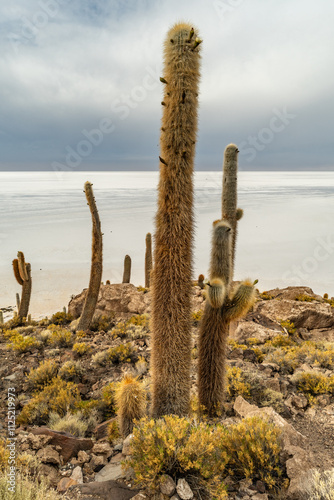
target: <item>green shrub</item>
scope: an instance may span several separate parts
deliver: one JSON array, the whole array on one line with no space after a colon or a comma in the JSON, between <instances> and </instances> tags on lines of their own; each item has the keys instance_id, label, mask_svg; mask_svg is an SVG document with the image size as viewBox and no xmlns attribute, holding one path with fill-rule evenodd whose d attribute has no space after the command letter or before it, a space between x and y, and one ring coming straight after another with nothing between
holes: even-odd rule
<instances>
[{"instance_id":1,"label":"green shrub","mask_svg":"<svg viewBox=\"0 0 334 500\"><path fill-rule=\"evenodd\" d=\"M46 385L50 384L52 380L56 377L58 370L58 366L56 362L52 360L48 359L41 363L36 369L32 369L27 377L28 386L32 389L39 390L43 389Z\"/></svg>"},{"instance_id":2,"label":"green shrub","mask_svg":"<svg viewBox=\"0 0 334 500\"><path fill-rule=\"evenodd\" d=\"M72 382L66 382L57 376L53 381L40 392L34 394L32 398L23 408L17 419L17 424L30 424L41 425L47 423L50 413L53 412L63 416L69 411L76 409L76 404L80 401L80 397L78 389Z\"/></svg>"}]
</instances>

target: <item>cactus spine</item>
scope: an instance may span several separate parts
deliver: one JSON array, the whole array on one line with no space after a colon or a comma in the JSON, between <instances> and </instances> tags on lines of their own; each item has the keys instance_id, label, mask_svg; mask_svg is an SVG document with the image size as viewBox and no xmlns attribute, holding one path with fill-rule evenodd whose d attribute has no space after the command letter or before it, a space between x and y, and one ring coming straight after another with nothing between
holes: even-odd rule
<instances>
[{"instance_id":1,"label":"cactus spine","mask_svg":"<svg viewBox=\"0 0 334 500\"><path fill-rule=\"evenodd\" d=\"M146 239L145 264L145 288L149 288L150 286L151 277L152 263L152 242L151 233L147 233L146 235Z\"/></svg>"},{"instance_id":2,"label":"cactus spine","mask_svg":"<svg viewBox=\"0 0 334 500\"><path fill-rule=\"evenodd\" d=\"M216 416L220 414L224 396L225 382L226 346L229 330L230 322L238 319L244 315L254 303L256 295L254 284L247 280L238 285L232 290L233 263L236 239L233 228L243 212L236 208L236 189L237 185L236 172L236 156L238 151L236 146L230 144L225 150L224 168L227 164L227 172L224 171L223 206L224 219L220 221L215 221L213 225L213 231L210 268L210 280L208 284L207 299L200 327L198 350L198 386L200 407L204 407L209 416Z\"/></svg>"},{"instance_id":3,"label":"cactus spine","mask_svg":"<svg viewBox=\"0 0 334 500\"><path fill-rule=\"evenodd\" d=\"M193 227L193 177L195 146L197 130L197 114L200 58L198 44L190 36L192 25L180 23L173 26L167 35L164 47L164 78L167 83L163 83L164 97L161 137L160 175L154 251L154 265L152 275L152 356L151 360L152 374L152 415L156 417L167 414L185 415L189 409L190 389L191 339L191 290Z\"/></svg>"},{"instance_id":4,"label":"cactus spine","mask_svg":"<svg viewBox=\"0 0 334 500\"><path fill-rule=\"evenodd\" d=\"M102 273L103 262L102 251L102 236L100 220L93 192L91 183L87 181L84 186L84 190L92 218L92 250L91 267L90 280L84 305L77 327L78 330L87 330L89 327L93 318L98 298L100 288Z\"/></svg>"},{"instance_id":5,"label":"cactus spine","mask_svg":"<svg viewBox=\"0 0 334 500\"><path fill-rule=\"evenodd\" d=\"M232 239L232 279L233 277L235 258L237 231L237 221L241 219L243 215L243 210L237 207L237 182L238 156L239 150L235 144L229 144L226 148L224 153L223 172L223 184L222 207L222 219L228 221L231 227L233 236Z\"/></svg>"},{"instance_id":6,"label":"cactus spine","mask_svg":"<svg viewBox=\"0 0 334 500\"><path fill-rule=\"evenodd\" d=\"M122 283L130 283L131 275L131 257L128 255L126 255L124 259L124 263L123 278Z\"/></svg>"},{"instance_id":7,"label":"cactus spine","mask_svg":"<svg viewBox=\"0 0 334 500\"><path fill-rule=\"evenodd\" d=\"M115 392L115 397L117 409L117 414L119 421L120 432L124 438L133 432L133 420L142 418L145 414L146 408L146 393L144 388L138 379L133 377L130 375L126 375L118 385Z\"/></svg>"},{"instance_id":8,"label":"cactus spine","mask_svg":"<svg viewBox=\"0 0 334 500\"><path fill-rule=\"evenodd\" d=\"M13 259L13 267L14 275L17 281L22 287L22 297L20 302L19 298L16 294L17 301L18 311L18 316L20 319L27 318L28 314L29 307L31 295L32 280L31 279L31 267L29 263L25 263L24 253L19 251L17 255L17 259Z\"/></svg>"}]
</instances>

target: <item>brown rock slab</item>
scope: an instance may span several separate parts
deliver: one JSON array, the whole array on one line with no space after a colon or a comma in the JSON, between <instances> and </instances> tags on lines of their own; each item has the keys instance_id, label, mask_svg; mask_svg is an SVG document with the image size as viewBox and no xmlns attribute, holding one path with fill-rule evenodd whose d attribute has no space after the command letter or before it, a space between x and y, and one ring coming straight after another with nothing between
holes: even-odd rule
<instances>
[{"instance_id":1,"label":"brown rock slab","mask_svg":"<svg viewBox=\"0 0 334 500\"><path fill-rule=\"evenodd\" d=\"M61 463L59 453L51 446L49 445L44 448L40 449L36 454L36 457L40 459L41 462L46 463L59 465Z\"/></svg>"},{"instance_id":2,"label":"brown rock slab","mask_svg":"<svg viewBox=\"0 0 334 500\"><path fill-rule=\"evenodd\" d=\"M64 463L68 462L72 457L76 457L79 451L82 450L86 451L91 449L94 443L91 439L85 438L76 438L66 433L54 431L46 427L42 427L38 428L29 428L28 431L35 435L47 435L51 437L50 443L54 446L60 446L59 454L63 457Z\"/></svg>"},{"instance_id":3,"label":"brown rock slab","mask_svg":"<svg viewBox=\"0 0 334 500\"><path fill-rule=\"evenodd\" d=\"M78 484L77 481L67 477L63 477L59 482L57 486L57 491L61 493L63 493L67 491L71 486L74 486Z\"/></svg>"},{"instance_id":4,"label":"brown rock slab","mask_svg":"<svg viewBox=\"0 0 334 500\"><path fill-rule=\"evenodd\" d=\"M103 500L128 500L132 498L138 494L139 490L130 490L124 483L124 485L112 480L108 481L100 482L93 482L84 484L79 486L81 493L85 495L94 495Z\"/></svg>"}]
</instances>

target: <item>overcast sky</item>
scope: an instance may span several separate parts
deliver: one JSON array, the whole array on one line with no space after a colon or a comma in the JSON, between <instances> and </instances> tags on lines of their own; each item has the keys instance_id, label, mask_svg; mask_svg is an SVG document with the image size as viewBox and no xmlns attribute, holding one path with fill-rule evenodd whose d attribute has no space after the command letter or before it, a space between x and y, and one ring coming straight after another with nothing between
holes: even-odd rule
<instances>
[{"instance_id":1,"label":"overcast sky","mask_svg":"<svg viewBox=\"0 0 334 500\"><path fill-rule=\"evenodd\" d=\"M1 2L0 11L0 170L158 170L162 85L158 80L162 73L162 44L168 28L177 20L187 20L198 28L202 39L202 70L196 168L200 170L221 170L223 150L232 141L240 147L240 169L334 169L334 2L327 0L224 0L217 1L186 0L16 0L12 2Z\"/></svg>"}]
</instances>

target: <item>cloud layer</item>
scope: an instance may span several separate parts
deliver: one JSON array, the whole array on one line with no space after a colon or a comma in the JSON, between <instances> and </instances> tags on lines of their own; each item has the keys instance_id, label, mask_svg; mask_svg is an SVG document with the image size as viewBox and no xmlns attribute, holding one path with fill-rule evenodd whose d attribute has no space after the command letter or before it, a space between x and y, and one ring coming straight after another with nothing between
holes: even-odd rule
<instances>
[{"instance_id":1,"label":"cloud layer","mask_svg":"<svg viewBox=\"0 0 334 500\"><path fill-rule=\"evenodd\" d=\"M14 6L0 6L0 50L4 57L0 60L0 170L23 169L71 169L154 170L158 168L161 85L158 80L162 70L162 43L168 28L179 19L191 20L198 28L203 39L199 129L196 168L212 170L221 168L223 149L230 142L236 142L241 149L240 164L243 169L330 169L334 167L333 155L334 97L333 31L334 5L330 0L322 0L321 4L307 0L267 0L216 0L205 3L198 0L180 2L175 0L122 0L29 0L17 0Z\"/></svg>"}]
</instances>

